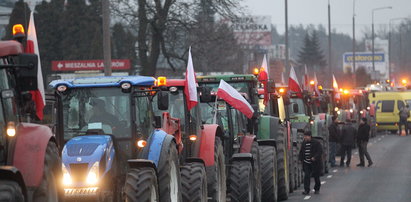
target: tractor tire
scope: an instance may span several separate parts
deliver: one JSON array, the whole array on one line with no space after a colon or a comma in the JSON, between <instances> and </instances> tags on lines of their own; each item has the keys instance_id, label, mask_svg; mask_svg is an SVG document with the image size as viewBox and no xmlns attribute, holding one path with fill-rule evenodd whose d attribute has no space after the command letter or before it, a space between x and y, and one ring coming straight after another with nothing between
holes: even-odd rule
<instances>
[{"instance_id":1,"label":"tractor tire","mask_svg":"<svg viewBox=\"0 0 411 202\"><path fill-rule=\"evenodd\" d=\"M298 154L297 150L298 152L297 146L293 146L293 163L294 179L294 187L293 187L295 191L298 188L299 184L299 171L298 158Z\"/></svg>"},{"instance_id":2,"label":"tractor tire","mask_svg":"<svg viewBox=\"0 0 411 202\"><path fill-rule=\"evenodd\" d=\"M0 201L3 202L23 202L25 201L23 193L21 188L17 182L8 180L0 180Z\"/></svg>"},{"instance_id":3,"label":"tractor tire","mask_svg":"<svg viewBox=\"0 0 411 202\"><path fill-rule=\"evenodd\" d=\"M154 169L149 167L143 167L139 168L134 168L129 170L127 174L124 188L125 202L151 202L158 201L159 197L159 192L157 182L157 178L156 173Z\"/></svg>"},{"instance_id":4,"label":"tractor tire","mask_svg":"<svg viewBox=\"0 0 411 202\"><path fill-rule=\"evenodd\" d=\"M254 189L255 191L254 182L254 175L252 165L250 161L244 161L233 161L231 165L229 177L229 190L231 202L254 202Z\"/></svg>"},{"instance_id":5,"label":"tractor tire","mask_svg":"<svg viewBox=\"0 0 411 202\"><path fill-rule=\"evenodd\" d=\"M43 172L42 180L39 187L36 188L33 194L33 202L47 202L62 201L64 196L64 191L59 182L59 176L62 176L61 159L59 155L59 151L56 144L50 141L47 145L45 156Z\"/></svg>"},{"instance_id":6,"label":"tractor tire","mask_svg":"<svg viewBox=\"0 0 411 202\"><path fill-rule=\"evenodd\" d=\"M163 146L161 153L161 157L158 166L158 181L160 201L165 202L172 202L181 201L182 197L181 188L181 178L179 166L179 162L177 148L175 142L171 141L168 148Z\"/></svg>"},{"instance_id":7,"label":"tractor tire","mask_svg":"<svg viewBox=\"0 0 411 202\"><path fill-rule=\"evenodd\" d=\"M254 182L254 201L259 202L261 201L261 169L260 164L261 158L258 144L255 140L252 145L252 150L251 152L253 156L253 164Z\"/></svg>"},{"instance_id":8,"label":"tractor tire","mask_svg":"<svg viewBox=\"0 0 411 202\"><path fill-rule=\"evenodd\" d=\"M185 165L181 167L182 192L182 196L183 202L207 202L207 181L205 168L203 164L201 163L195 162L191 162L193 163L188 163Z\"/></svg>"},{"instance_id":9,"label":"tractor tire","mask_svg":"<svg viewBox=\"0 0 411 202\"><path fill-rule=\"evenodd\" d=\"M226 182L225 159L221 139L218 138L220 137L216 137L214 147L214 164L215 165L206 167L207 179L207 183L208 197L210 202L215 202L226 201Z\"/></svg>"},{"instance_id":10,"label":"tractor tire","mask_svg":"<svg viewBox=\"0 0 411 202\"><path fill-rule=\"evenodd\" d=\"M290 155L287 156L289 157L288 160L289 176L289 193L293 193L295 185L295 175L296 173L294 171L294 158L293 151L292 149Z\"/></svg>"},{"instance_id":11,"label":"tractor tire","mask_svg":"<svg viewBox=\"0 0 411 202\"><path fill-rule=\"evenodd\" d=\"M276 202L277 200L278 193L277 182L277 159L276 151L275 147L271 146L260 146L261 161L260 162L261 173L262 179L261 177L262 196L262 200L260 201L269 202Z\"/></svg>"},{"instance_id":12,"label":"tractor tire","mask_svg":"<svg viewBox=\"0 0 411 202\"><path fill-rule=\"evenodd\" d=\"M278 200L287 200L288 198L289 193L290 189L289 185L289 176L288 171L289 173L288 163L286 143L285 139L286 135L282 129L279 129L278 133L277 134L277 164L278 188Z\"/></svg>"}]
</instances>

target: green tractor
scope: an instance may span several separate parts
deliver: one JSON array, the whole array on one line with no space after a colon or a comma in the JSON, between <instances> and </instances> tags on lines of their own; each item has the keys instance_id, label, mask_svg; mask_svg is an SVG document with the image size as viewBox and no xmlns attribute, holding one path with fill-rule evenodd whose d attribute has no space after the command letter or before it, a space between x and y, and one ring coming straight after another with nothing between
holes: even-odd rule
<instances>
[{"instance_id":1,"label":"green tractor","mask_svg":"<svg viewBox=\"0 0 411 202\"><path fill-rule=\"evenodd\" d=\"M260 152L260 161L261 177L262 201L267 201L286 200L291 189L290 188L290 171L294 173L290 168L290 156L292 156L292 138L290 124L285 119L281 119L279 110L277 97L273 96L265 109L260 108L260 97L258 93L259 83L255 75L230 75L208 76L201 76L197 78L200 86L207 86L211 88L213 92L216 92L219 85L220 80L224 80L241 93L246 95L247 99L258 115L247 121L247 132L251 134L256 134L258 145Z\"/></svg>"}]
</instances>

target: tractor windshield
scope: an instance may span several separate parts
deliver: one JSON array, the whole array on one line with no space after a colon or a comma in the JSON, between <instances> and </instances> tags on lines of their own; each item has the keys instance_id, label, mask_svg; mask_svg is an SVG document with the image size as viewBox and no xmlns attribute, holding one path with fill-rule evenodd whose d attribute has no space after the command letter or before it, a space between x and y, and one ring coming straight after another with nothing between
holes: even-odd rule
<instances>
[{"instance_id":1,"label":"tractor windshield","mask_svg":"<svg viewBox=\"0 0 411 202\"><path fill-rule=\"evenodd\" d=\"M156 116L161 116L163 112L169 112L171 117L180 119L180 123L183 124L185 123L185 114L184 116L185 109L185 105L184 96L183 92L176 91L176 92L169 93L169 109L167 110L159 110L157 107L157 96L155 96L153 100L153 104L154 112Z\"/></svg>"},{"instance_id":2,"label":"tractor windshield","mask_svg":"<svg viewBox=\"0 0 411 202\"><path fill-rule=\"evenodd\" d=\"M302 99L296 98L291 98L290 101L290 105L288 105L290 114L291 117L297 115L306 114L305 105ZM298 106L298 111L297 108L293 109L293 106Z\"/></svg>"},{"instance_id":3,"label":"tractor windshield","mask_svg":"<svg viewBox=\"0 0 411 202\"><path fill-rule=\"evenodd\" d=\"M101 123L105 125L109 125L112 129L113 135L120 137L131 137L130 124L130 94L123 93L117 88L75 88L68 91L68 93L63 96L63 115L64 133L65 139L70 139L78 135L84 135L86 131L82 131L91 123ZM145 114L140 115L145 117Z\"/></svg>"},{"instance_id":4,"label":"tractor windshield","mask_svg":"<svg viewBox=\"0 0 411 202\"><path fill-rule=\"evenodd\" d=\"M249 82L228 82L229 84L239 92L242 93L249 94L250 92ZM212 92L217 92L219 85L219 83L205 83L201 85L212 87Z\"/></svg>"}]
</instances>

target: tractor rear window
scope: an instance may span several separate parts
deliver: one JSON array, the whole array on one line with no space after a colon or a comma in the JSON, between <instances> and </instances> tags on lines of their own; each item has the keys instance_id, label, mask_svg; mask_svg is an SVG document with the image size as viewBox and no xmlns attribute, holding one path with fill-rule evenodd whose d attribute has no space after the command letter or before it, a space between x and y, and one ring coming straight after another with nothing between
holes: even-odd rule
<instances>
[{"instance_id":1,"label":"tractor rear window","mask_svg":"<svg viewBox=\"0 0 411 202\"><path fill-rule=\"evenodd\" d=\"M386 100L382 101L382 107L381 112L393 112L394 110L395 101L393 100Z\"/></svg>"}]
</instances>

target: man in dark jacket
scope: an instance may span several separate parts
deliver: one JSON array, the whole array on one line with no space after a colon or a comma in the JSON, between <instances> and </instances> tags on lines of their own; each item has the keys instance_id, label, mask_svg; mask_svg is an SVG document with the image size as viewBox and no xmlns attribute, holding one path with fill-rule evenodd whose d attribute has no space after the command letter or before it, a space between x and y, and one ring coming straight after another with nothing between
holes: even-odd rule
<instances>
[{"instance_id":1,"label":"man in dark jacket","mask_svg":"<svg viewBox=\"0 0 411 202\"><path fill-rule=\"evenodd\" d=\"M345 124L343 127L342 131L341 144L342 150L340 165L342 168L344 165L345 155L347 155L347 161L345 162L347 167L351 166L350 165L351 159L351 155L352 147L353 147L355 143L356 133L357 133L356 128L352 125L351 120L347 119Z\"/></svg>"},{"instance_id":2,"label":"man in dark jacket","mask_svg":"<svg viewBox=\"0 0 411 202\"><path fill-rule=\"evenodd\" d=\"M304 140L302 144L301 149L299 153L299 160L302 161L304 174L304 190L303 194L308 195L310 191L310 179L313 175L315 182L315 187L314 185L315 194L319 194L320 189L321 185L320 179L320 175L322 168L322 152L323 152L321 144L317 141L312 138L311 130L304 133Z\"/></svg>"},{"instance_id":3,"label":"man in dark jacket","mask_svg":"<svg viewBox=\"0 0 411 202\"><path fill-rule=\"evenodd\" d=\"M333 116L332 118L332 122L328 128L329 132L329 150L330 148L329 157L329 161L331 165L331 167L335 167L336 166L336 162L335 158L336 154L336 148L339 137L339 132L337 122L337 116Z\"/></svg>"},{"instance_id":4,"label":"man in dark jacket","mask_svg":"<svg viewBox=\"0 0 411 202\"><path fill-rule=\"evenodd\" d=\"M368 167L370 167L373 163L369 154L367 150L367 146L369 139L370 130L370 126L367 124L367 120L366 118L362 118L358 129L357 143L359 150L360 163L356 165L360 167L366 166L365 165L364 159L364 155L365 155L368 161Z\"/></svg>"}]
</instances>

